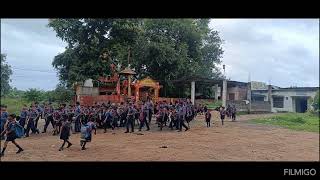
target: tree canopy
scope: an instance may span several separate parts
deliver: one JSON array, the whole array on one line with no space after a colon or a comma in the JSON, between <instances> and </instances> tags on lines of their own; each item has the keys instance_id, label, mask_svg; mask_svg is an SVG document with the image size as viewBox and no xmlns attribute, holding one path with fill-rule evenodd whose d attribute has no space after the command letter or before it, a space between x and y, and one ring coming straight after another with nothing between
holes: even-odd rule
<instances>
[{"instance_id":1,"label":"tree canopy","mask_svg":"<svg viewBox=\"0 0 320 180\"><path fill-rule=\"evenodd\" d=\"M11 88L9 83L11 82L10 77L12 75L12 71L11 66L7 64L6 60L6 56L5 54L1 54L1 96L3 96L7 94L8 94L8 93Z\"/></svg>"},{"instance_id":2,"label":"tree canopy","mask_svg":"<svg viewBox=\"0 0 320 180\"><path fill-rule=\"evenodd\" d=\"M52 64L58 70L60 81L68 87L78 81L83 81L88 78L96 79L100 76L104 76L110 73L109 64L113 63L119 67L123 68L128 65L127 57L129 48L131 49L130 60L131 67L137 72L139 78L149 76L159 81L165 88L168 95L175 96L179 87L170 81L182 77L186 77L194 75L209 78L221 77L221 73L217 68L223 53L222 46L222 41L219 36L218 32L209 28L209 19L51 19L48 25L58 34L56 35L68 44L64 52L55 56Z\"/></svg>"}]
</instances>

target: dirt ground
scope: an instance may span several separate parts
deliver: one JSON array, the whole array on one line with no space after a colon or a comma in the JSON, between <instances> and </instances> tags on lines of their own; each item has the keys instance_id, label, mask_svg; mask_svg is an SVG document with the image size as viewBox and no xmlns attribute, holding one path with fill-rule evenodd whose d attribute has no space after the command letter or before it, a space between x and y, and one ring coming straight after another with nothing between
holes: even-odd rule
<instances>
[{"instance_id":1,"label":"dirt ground","mask_svg":"<svg viewBox=\"0 0 320 180\"><path fill-rule=\"evenodd\" d=\"M17 142L26 150L19 154L15 153L17 149L13 144L9 143L5 155L0 161L319 161L319 133L304 132L264 125L250 124L246 121L255 117L268 116L272 116L272 114L258 115L243 115L239 116L236 122L231 122L228 118L223 127L218 119L217 113L213 115L214 123L209 129L206 126L203 115L198 116L196 120L190 123L191 130L184 132L177 132L166 127L161 131L152 121L151 131L142 130L140 136L138 130L134 133L124 133L125 129L109 130L104 135L103 130L99 129L97 135L93 135L93 141L87 144L87 149L82 151L79 144L80 134L72 134L70 139L73 144L70 148L62 151L57 151L62 143L58 136L53 136L49 133L36 135L31 134L29 138L17 139ZM42 120L39 127L41 131L43 127ZM167 148L160 148L163 146L167 146Z\"/></svg>"}]
</instances>

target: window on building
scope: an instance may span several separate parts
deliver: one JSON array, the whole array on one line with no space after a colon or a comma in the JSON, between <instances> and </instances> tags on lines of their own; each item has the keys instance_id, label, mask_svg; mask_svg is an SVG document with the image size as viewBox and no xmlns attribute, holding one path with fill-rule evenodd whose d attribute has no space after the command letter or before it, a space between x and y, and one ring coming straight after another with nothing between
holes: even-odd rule
<instances>
[{"instance_id":1,"label":"window on building","mask_svg":"<svg viewBox=\"0 0 320 180\"><path fill-rule=\"evenodd\" d=\"M278 108L283 108L284 106L284 97L278 96L274 97L273 98L273 107Z\"/></svg>"},{"instance_id":2,"label":"window on building","mask_svg":"<svg viewBox=\"0 0 320 180\"><path fill-rule=\"evenodd\" d=\"M254 96L256 97L252 97L252 101L264 101L264 97L262 96Z\"/></svg>"},{"instance_id":3,"label":"window on building","mask_svg":"<svg viewBox=\"0 0 320 180\"><path fill-rule=\"evenodd\" d=\"M229 93L229 100L235 100L235 93Z\"/></svg>"},{"instance_id":4,"label":"window on building","mask_svg":"<svg viewBox=\"0 0 320 180\"><path fill-rule=\"evenodd\" d=\"M288 100L288 97L286 97L286 100Z\"/></svg>"}]
</instances>

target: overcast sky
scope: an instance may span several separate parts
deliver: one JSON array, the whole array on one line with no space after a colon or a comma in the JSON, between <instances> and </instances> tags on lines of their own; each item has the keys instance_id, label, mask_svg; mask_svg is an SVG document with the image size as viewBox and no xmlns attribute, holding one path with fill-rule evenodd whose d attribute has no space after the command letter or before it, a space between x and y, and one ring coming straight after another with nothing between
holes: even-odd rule
<instances>
[{"instance_id":1,"label":"overcast sky","mask_svg":"<svg viewBox=\"0 0 320 180\"><path fill-rule=\"evenodd\" d=\"M232 80L248 82L249 73L252 81L260 81L283 87L293 86L319 86L319 19L213 19L210 24L210 27L220 32L220 36L224 41L223 47L224 51L222 64L226 64L226 76ZM66 44L56 37L55 32L46 26L49 21L46 19L1 19L1 53L7 54L7 62L13 67L13 72L11 86L24 90L30 88L36 88L46 90L54 89L58 81L57 75L51 64L55 55L64 51Z\"/></svg>"}]
</instances>

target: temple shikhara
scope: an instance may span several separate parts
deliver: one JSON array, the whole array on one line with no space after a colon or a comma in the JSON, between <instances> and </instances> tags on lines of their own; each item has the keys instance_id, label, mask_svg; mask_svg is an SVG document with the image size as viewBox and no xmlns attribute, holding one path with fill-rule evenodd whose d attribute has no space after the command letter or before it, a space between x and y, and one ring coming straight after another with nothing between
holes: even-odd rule
<instances>
[{"instance_id":1,"label":"temple shikhara","mask_svg":"<svg viewBox=\"0 0 320 180\"><path fill-rule=\"evenodd\" d=\"M149 97L151 99L155 102L159 100L159 91L162 87L158 82L154 80L149 77L144 78L140 80L136 79L137 80L132 81L132 76L136 74L135 72L128 67L121 71L122 72L117 72L114 64L111 64L110 67L111 71L111 75L105 77L101 77L96 80L88 79L82 84L76 84L75 87L76 94L75 101L77 101L84 105L92 105L96 103L108 102L109 101L113 103L119 103L129 99L136 101L140 101L145 100ZM94 84L99 84L95 87ZM93 83L94 80L97 83Z\"/></svg>"}]
</instances>

